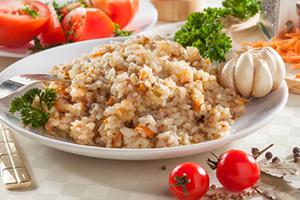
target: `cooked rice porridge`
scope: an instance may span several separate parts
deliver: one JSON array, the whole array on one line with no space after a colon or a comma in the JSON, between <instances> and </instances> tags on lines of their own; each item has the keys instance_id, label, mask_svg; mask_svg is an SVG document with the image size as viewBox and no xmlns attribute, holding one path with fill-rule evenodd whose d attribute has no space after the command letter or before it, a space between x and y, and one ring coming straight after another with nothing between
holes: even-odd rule
<instances>
[{"instance_id":1,"label":"cooked rice porridge","mask_svg":"<svg viewBox=\"0 0 300 200\"><path fill-rule=\"evenodd\" d=\"M201 58L197 49L192 47L184 48L175 42L156 37L151 38L140 36L121 43L117 42L96 47L91 53L75 59L72 63L56 66L52 69L51 74L67 79L71 79L71 85L66 85L57 83L53 83L49 86L58 90L58 97L48 122L45 127L50 134L63 133L72 138L76 143L80 144L119 148L149 148L168 147L198 143L219 138L229 131L232 123L244 112L246 101L230 89L224 89L218 84L215 76L208 73L208 69L212 69L209 62Z\"/></svg>"}]
</instances>

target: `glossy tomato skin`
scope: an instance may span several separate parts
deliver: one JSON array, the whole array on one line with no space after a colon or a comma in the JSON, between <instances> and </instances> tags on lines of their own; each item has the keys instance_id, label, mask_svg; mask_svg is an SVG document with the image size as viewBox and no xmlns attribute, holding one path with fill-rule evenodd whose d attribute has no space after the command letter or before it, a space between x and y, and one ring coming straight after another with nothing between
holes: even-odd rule
<instances>
[{"instance_id":1,"label":"glossy tomato skin","mask_svg":"<svg viewBox=\"0 0 300 200\"><path fill-rule=\"evenodd\" d=\"M209 177L205 170L198 164L197 163L189 162L185 162L187 163L182 163L182 164L173 169L169 177L169 188L173 195L177 197L180 200L198 200L203 197L208 190L209 186ZM177 186L178 182L175 177L184 177L182 176L186 176L188 182L186 185L186 190L187 192L185 193L182 187L178 185Z\"/></svg>"},{"instance_id":2,"label":"glossy tomato skin","mask_svg":"<svg viewBox=\"0 0 300 200\"><path fill-rule=\"evenodd\" d=\"M99 38L108 37L112 36L114 31L114 27L113 23L109 17L105 13L98 9L92 8L85 8L79 7L69 12L63 20L62 23L65 34L68 41L73 41L73 42Z\"/></svg>"},{"instance_id":3,"label":"glossy tomato skin","mask_svg":"<svg viewBox=\"0 0 300 200\"><path fill-rule=\"evenodd\" d=\"M21 47L26 45L35 37L44 30L46 24L48 20L50 15L50 11L46 5L42 3L37 1L27 2L26 3L15 0L5 0L0 2L0 46L11 47L9 48ZM21 10L24 9L25 5L26 5L37 11L39 17L34 18L26 14L23 14Z\"/></svg>"},{"instance_id":4,"label":"glossy tomato skin","mask_svg":"<svg viewBox=\"0 0 300 200\"><path fill-rule=\"evenodd\" d=\"M39 37L42 45L45 46L52 46L62 44L66 42L64 33L61 25L56 12L52 4L49 4L48 7L51 13L51 16L48 22L47 21L47 26L44 31L43 31Z\"/></svg>"},{"instance_id":5,"label":"glossy tomato skin","mask_svg":"<svg viewBox=\"0 0 300 200\"><path fill-rule=\"evenodd\" d=\"M111 11L110 17L115 23L119 24L121 28L124 28L133 18L135 14L138 9L139 4L139 0L133 0L121 1L115 0L117 1L111 1L110 5L109 3L109 7L110 13Z\"/></svg>"},{"instance_id":6,"label":"glossy tomato skin","mask_svg":"<svg viewBox=\"0 0 300 200\"><path fill-rule=\"evenodd\" d=\"M106 13L112 20L114 22L120 25L121 28L123 28L132 20L138 9L139 5L139 0L85 0L88 6L90 7L94 7L100 9Z\"/></svg>"},{"instance_id":7,"label":"glossy tomato skin","mask_svg":"<svg viewBox=\"0 0 300 200\"><path fill-rule=\"evenodd\" d=\"M81 3L79 2L75 2L73 3L67 4L67 5L63 7L60 11L62 15L63 18L70 12L75 9L79 7L81 7Z\"/></svg>"},{"instance_id":8,"label":"glossy tomato skin","mask_svg":"<svg viewBox=\"0 0 300 200\"><path fill-rule=\"evenodd\" d=\"M234 192L240 192L252 186L259 180L260 176L260 171L255 159L251 156L244 152L239 150L229 150L222 155L219 160L217 165L216 174L219 181L227 190Z\"/></svg>"}]
</instances>

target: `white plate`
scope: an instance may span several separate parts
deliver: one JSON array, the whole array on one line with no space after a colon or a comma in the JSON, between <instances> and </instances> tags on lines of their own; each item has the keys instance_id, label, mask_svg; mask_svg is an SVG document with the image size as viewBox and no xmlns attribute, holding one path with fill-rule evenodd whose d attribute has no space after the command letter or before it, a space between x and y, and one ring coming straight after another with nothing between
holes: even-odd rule
<instances>
[{"instance_id":1,"label":"white plate","mask_svg":"<svg viewBox=\"0 0 300 200\"><path fill-rule=\"evenodd\" d=\"M140 0L139 10L133 19L125 28L125 30L133 30L135 34L138 34L148 30L150 28L154 25L156 24L158 16L156 8L151 4L149 0ZM20 48L16 49L12 49L6 48L0 46L0 57L9 57L22 58L29 55L31 52L29 51L27 46ZM68 0L58 0L58 2L62 4L70 1ZM46 3L48 2L52 2L52 0L41 0L41 1Z\"/></svg>"},{"instance_id":2,"label":"white plate","mask_svg":"<svg viewBox=\"0 0 300 200\"><path fill-rule=\"evenodd\" d=\"M288 98L288 90L285 82L281 87L264 98L254 100L247 106L246 113L237 122L232 128L230 135L221 138L217 140L192 145L166 148L146 149L118 149L87 146L75 144L70 141L65 141L60 139L56 139L42 133L25 129L20 122L11 117L7 112L0 112L0 119L10 127L16 130L18 133L30 138L45 145L64 151L87 156L110 159L133 160L144 160L170 158L190 155L213 150L233 141L246 136L261 128L271 121L284 107ZM116 38L112 39L107 39L86 41L62 46L43 51L39 53L29 56L15 63L10 66L0 74L0 83L10 77L24 73L48 73L49 69L55 65L69 62L75 57L88 52L96 45L108 43L112 40L122 40L122 38Z\"/></svg>"}]
</instances>

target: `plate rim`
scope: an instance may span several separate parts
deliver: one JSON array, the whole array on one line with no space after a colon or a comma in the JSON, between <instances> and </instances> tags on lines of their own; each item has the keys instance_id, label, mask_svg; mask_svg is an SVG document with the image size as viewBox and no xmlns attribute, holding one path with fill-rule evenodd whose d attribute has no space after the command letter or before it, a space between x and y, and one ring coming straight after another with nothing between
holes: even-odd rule
<instances>
[{"instance_id":1,"label":"plate rim","mask_svg":"<svg viewBox=\"0 0 300 200\"><path fill-rule=\"evenodd\" d=\"M188 152L191 151L205 151L205 149L216 148L251 134L263 127L273 120L277 115L286 105L288 98L288 88L285 80L275 92L279 92L281 95L280 102L276 103L276 108L271 110L271 114L268 115L253 126L249 126L233 134L227 135L218 139L195 144L161 148L145 148L141 149L111 148L95 146L90 146L77 144L71 141L64 141L59 139L53 138L37 133L31 131L23 127L14 124L13 121L8 118L4 112L0 110L0 120L19 134L32 139L39 143L65 151L74 153L75 152L67 149L71 149L83 152L88 152L83 155L90 156L121 160L121 158L112 158L118 154L122 155L127 154L127 157L122 159L125 160L139 160L160 159L158 158L146 158L142 159L137 157L146 153L151 154L161 154L182 151ZM97 46L97 44L103 44L115 41L124 41L127 37L107 38L85 41L56 47L31 55L16 62L9 66L0 73L0 83L3 78L3 74L8 73L16 66L21 65L18 63L28 60L41 56L38 54L46 54L52 51L56 51L59 49L72 48L72 46L79 46L83 43L87 45ZM99 156L86 155L93 151L96 151L93 153L101 152ZM101 156L104 154L110 154L114 156ZM171 156L165 156L169 158L178 156ZM189 155L196 153L196 152L186 154ZM74 154L80 154L79 152ZM238 123L238 119L236 123Z\"/></svg>"}]
</instances>

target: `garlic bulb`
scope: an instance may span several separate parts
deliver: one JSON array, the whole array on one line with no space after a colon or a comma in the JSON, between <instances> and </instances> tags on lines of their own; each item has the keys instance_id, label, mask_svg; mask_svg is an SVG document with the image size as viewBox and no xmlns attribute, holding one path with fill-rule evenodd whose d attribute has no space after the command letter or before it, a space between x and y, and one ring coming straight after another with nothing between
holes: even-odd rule
<instances>
[{"instance_id":1,"label":"garlic bulb","mask_svg":"<svg viewBox=\"0 0 300 200\"><path fill-rule=\"evenodd\" d=\"M222 86L227 88L231 88L238 92L242 95L246 97L261 97L266 95L280 86L286 74L286 70L285 65L281 57L275 50L270 47L265 47L258 49L253 49L251 48L237 56L229 60L224 66L221 70L219 76L219 82Z\"/></svg>"}]
</instances>

